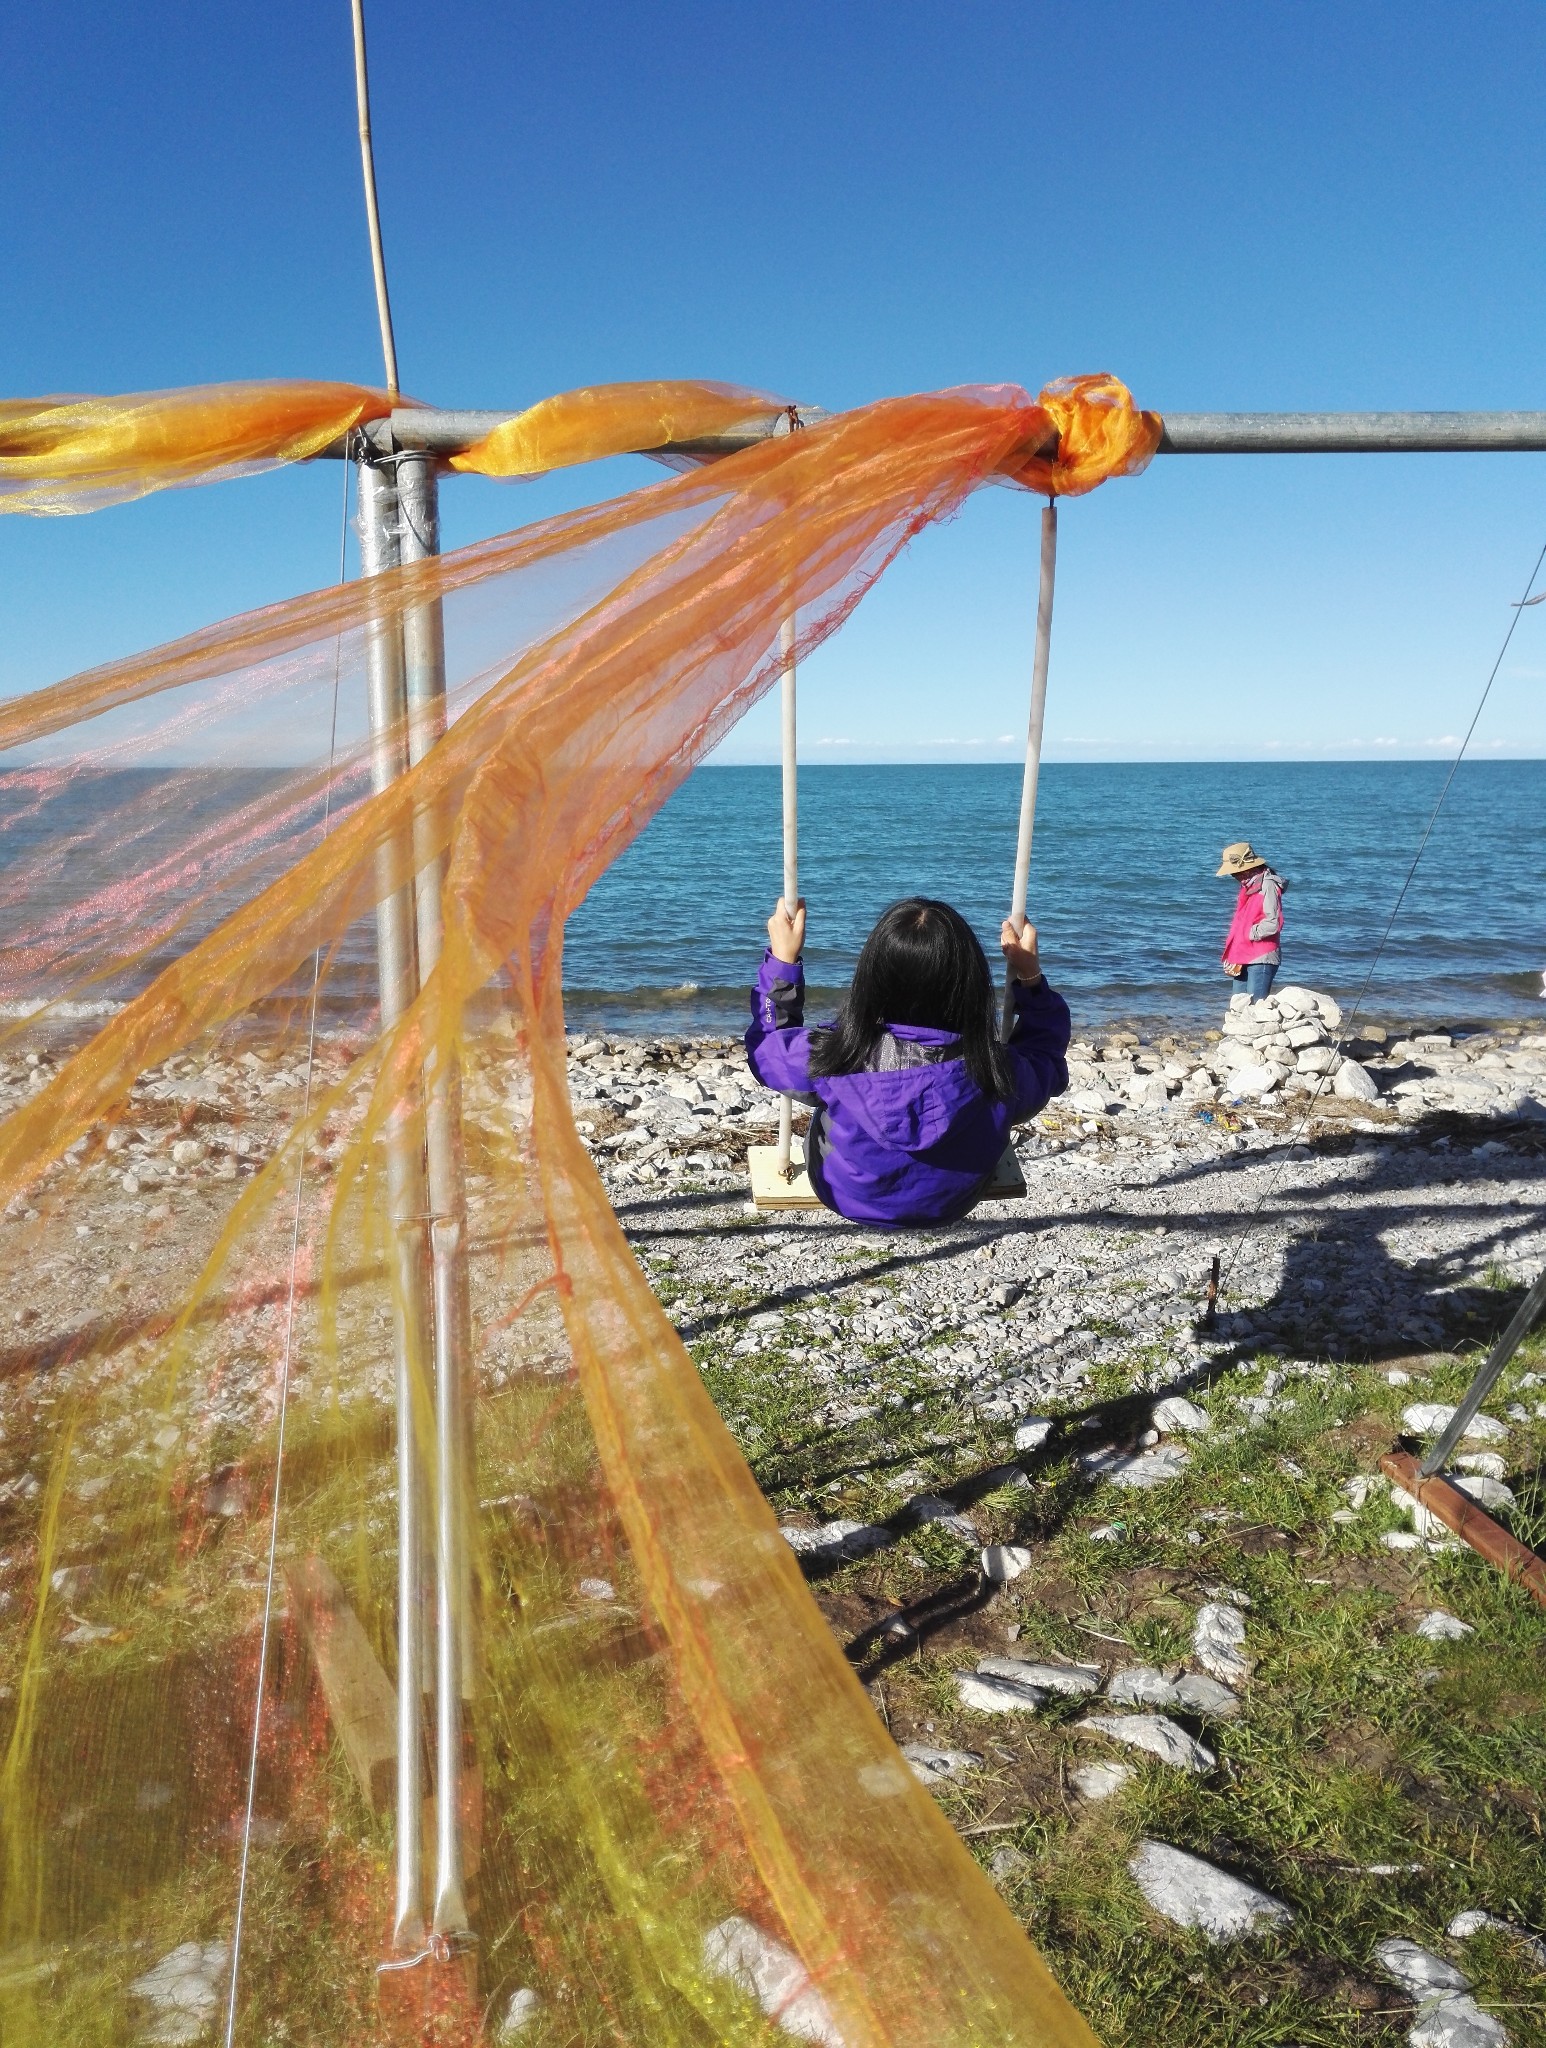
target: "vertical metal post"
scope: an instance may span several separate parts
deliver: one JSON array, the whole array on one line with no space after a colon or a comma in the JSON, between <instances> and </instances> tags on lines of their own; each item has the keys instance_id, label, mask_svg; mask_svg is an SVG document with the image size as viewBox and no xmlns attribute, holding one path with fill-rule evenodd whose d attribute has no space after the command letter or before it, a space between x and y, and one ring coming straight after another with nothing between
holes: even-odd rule
<instances>
[{"instance_id":1,"label":"vertical metal post","mask_svg":"<svg viewBox=\"0 0 1546 2048\"><path fill-rule=\"evenodd\" d=\"M1054 500L1042 512L1039 592L1031 694L1010 920L1019 932L1025 925L1029 876L1047 688L1057 548L1057 514ZM1013 976L1006 973L1001 1036L1007 1041L1014 1025Z\"/></svg>"},{"instance_id":2,"label":"vertical metal post","mask_svg":"<svg viewBox=\"0 0 1546 2048\"><path fill-rule=\"evenodd\" d=\"M425 1190L418 1108L412 1100L394 1105L385 1138L395 1331L398 1518L398 1617L395 1948L415 1953L422 1948L426 1926L423 1894L422 1813L423 1802L421 1613L424 1600L424 1490L419 1434L428 1412L428 1328L425 1310ZM381 792L404 772L407 765L407 709L402 636L396 619L376 619L367 627L366 672L373 790ZM418 972L413 891L397 848L378 853L377 945L382 1028L386 1029L403 1017L417 992ZM367 577L395 568L399 558L397 493L391 468L362 461L357 475L362 569Z\"/></svg>"},{"instance_id":3,"label":"vertical metal post","mask_svg":"<svg viewBox=\"0 0 1546 2048\"><path fill-rule=\"evenodd\" d=\"M782 827L783 847L783 898L792 915L798 900L798 803L796 750L796 703L795 618L790 614L780 626L780 651L782 660L781 693ZM792 1097L785 1095L781 1100L777 1160L778 1171L786 1183L794 1177L791 1163L793 1107Z\"/></svg>"},{"instance_id":4,"label":"vertical metal post","mask_svg":"<svg viewBox=\"0 0 1546 2048\"><path fill-rule=\"evenodd\" d=\"M435 1637L436 1871L431 1933L451 1941L469 1935L464 1889L461 1814L463 1774L463 1695L471 1678L472 1626L466 1525L470 1431L469 1389L471 1330L459 1070L442 1046L432 1048L425 1076L425 1136L435 1364ZM444 618L438 597L406 609L403 630L410 766L422 760L445 732ZM421 811L414 819L417 947L420 981L429 977L440 959L444 937L442 894L446 866L432 812ZM432 456L402 453L397 462L401 560L406 564L439 554L438 483Z\"/></svg>"}]
</instances>

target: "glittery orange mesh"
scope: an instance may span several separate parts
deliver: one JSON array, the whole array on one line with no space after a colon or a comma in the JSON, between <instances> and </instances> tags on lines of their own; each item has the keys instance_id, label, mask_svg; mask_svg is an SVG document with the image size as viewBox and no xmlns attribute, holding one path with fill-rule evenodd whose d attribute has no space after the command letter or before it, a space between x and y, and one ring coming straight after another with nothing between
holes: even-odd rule
<instances>
[{"instance_id":1,"label":"glittery orange mesh","mask_svg":"<svg viewBox=\"0 0 1546 2048\"><path fill-rule=\"evenodd\" d=\"M244 618L5 707L0 805L0 1090L0 1333L0 2036L10 2048L204 2038L329 2043L489 2040L517 1991L533 1995L523 2043L1087 2046L1093 2038L894 1746L807 1591L798 1564L630 1251L569 1114L561 991L564 922L599 874L777 674L779 623L793 612L802 653L829 637L910 537L1060 432L1079 483L1135 465L1135 415L1003 387L880 402L589 510ZM465 1662L469 1952L391 1975L393 1754L370 1710L393 1678L397 1624L392 1337L407 1255L385 1165L452 1074L464 1107L476 1464L456 1513L471 1550L476 1619ZM362 699L368 649L439 610L448 654L450 726L417 766L375 795ZM374 907L414 881L437 889L444 945L413 1007L390 1029L372 1006ZM247 1878L236 1976L230 1947L244 1842ZM425 1389L413 1421L431 1456L435 1421ZM278 1572L265 1652L270 1528Z\"/></svg>"}]
</instances>

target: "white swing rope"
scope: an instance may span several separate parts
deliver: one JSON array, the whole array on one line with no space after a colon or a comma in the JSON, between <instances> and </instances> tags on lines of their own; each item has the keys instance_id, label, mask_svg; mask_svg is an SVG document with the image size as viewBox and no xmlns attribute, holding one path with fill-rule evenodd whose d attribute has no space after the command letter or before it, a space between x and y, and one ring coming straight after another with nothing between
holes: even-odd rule
<instances>
[{"instance_id":1,"label":"white swing rope","mask_svg":"<svg viewBox=\"0 0 1546 2048\"><path fill-rule=\"evenodd\" d=\"M1473 714L1418 843L1351 1010L1346 1015L1334 1049L1339 1057L1353 1036L1352 1028L1368 995L1375 974L1449 792L1482 715L1524 609L1542 601L1531 594L1546 558L1544 544L1529 575L1523 597L1512 605L1513 614ZM1216 1291L1221 1294L1244 1246L1247 1234L1276 1190L1288 1162L1286 1152L1255 1205L1237 1227ZM1290 1148L1302 1137L1321 1093L1331 1076L1328 1072L1319 1076L1289 1141Z\"/></svg>"},{"instance_id":2,"label":"white swing rope","mask_svg":"<svg viewBox=\"0 0 1546 2048\"><path fill-rule=\"evenodd\" d=\"M319 945L314 955L310 996L304 1092L299 1125L302 1135L297 1156L285 1326L279 1381L279 1402L265 1586L249 1758L237 1896L232 1932L230 1974L223 2048L234 2048L240 1958L245 1922L264 1699L271 1634L289 1395L294 1345L298 1256L302 1220L307 1127L312 1097L323 948ZM329 831L337 736L341 659L341 634L335 638L329 757L320 837L325 839ZM344 473L338 582L345 582L350 483L356 466L347 458L342 465Z\"/></svg>"}]
</instances>

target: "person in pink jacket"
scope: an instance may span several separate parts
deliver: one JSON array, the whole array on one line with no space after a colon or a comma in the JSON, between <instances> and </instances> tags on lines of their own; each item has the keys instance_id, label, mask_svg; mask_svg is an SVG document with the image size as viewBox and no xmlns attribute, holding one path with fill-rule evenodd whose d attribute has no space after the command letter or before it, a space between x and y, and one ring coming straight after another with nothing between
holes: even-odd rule
<instances>
[{"instance_id":1,"label":"person in pink jacket","mask_svg":"<svg viewBox=\"0 0 1546 2048\"><path fill-rule=\"evenodd\" d=\"M1238 879L1239 889L1235 909L1222 952L1223 971L1232 978L1245 980L1245 992L1256 1002L1268 996L1281 961L1281 939L1284 923L1282 895L1287 885L1255 851L1248 841L1232 843L1224 848L1217 876Z\"/></svg>"}]
</instances>

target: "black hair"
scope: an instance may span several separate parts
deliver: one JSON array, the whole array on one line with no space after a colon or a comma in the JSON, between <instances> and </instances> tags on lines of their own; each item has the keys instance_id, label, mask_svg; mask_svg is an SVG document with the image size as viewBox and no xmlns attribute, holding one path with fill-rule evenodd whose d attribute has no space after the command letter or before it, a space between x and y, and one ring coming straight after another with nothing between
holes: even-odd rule
<instances>
[{"instance_id":1,"label":"black hair","mask_svg":"<svg viewBox=\"0 0 1546 2048\"><path fill-rule=\"evenodd\" d=\"M969 1076L987 1096L1012 1101L1017 1089L1014 1074L998 1035L996 989L984 951L967 921L950 905L933 899L912 897L890 905L880 916L861 950L852 981L832 1027L813 1034L809 1066L814 1075L831 1076L873 1070L888 1025L923 1027L955 1034Z\"/></svg>"}]
</instances>

